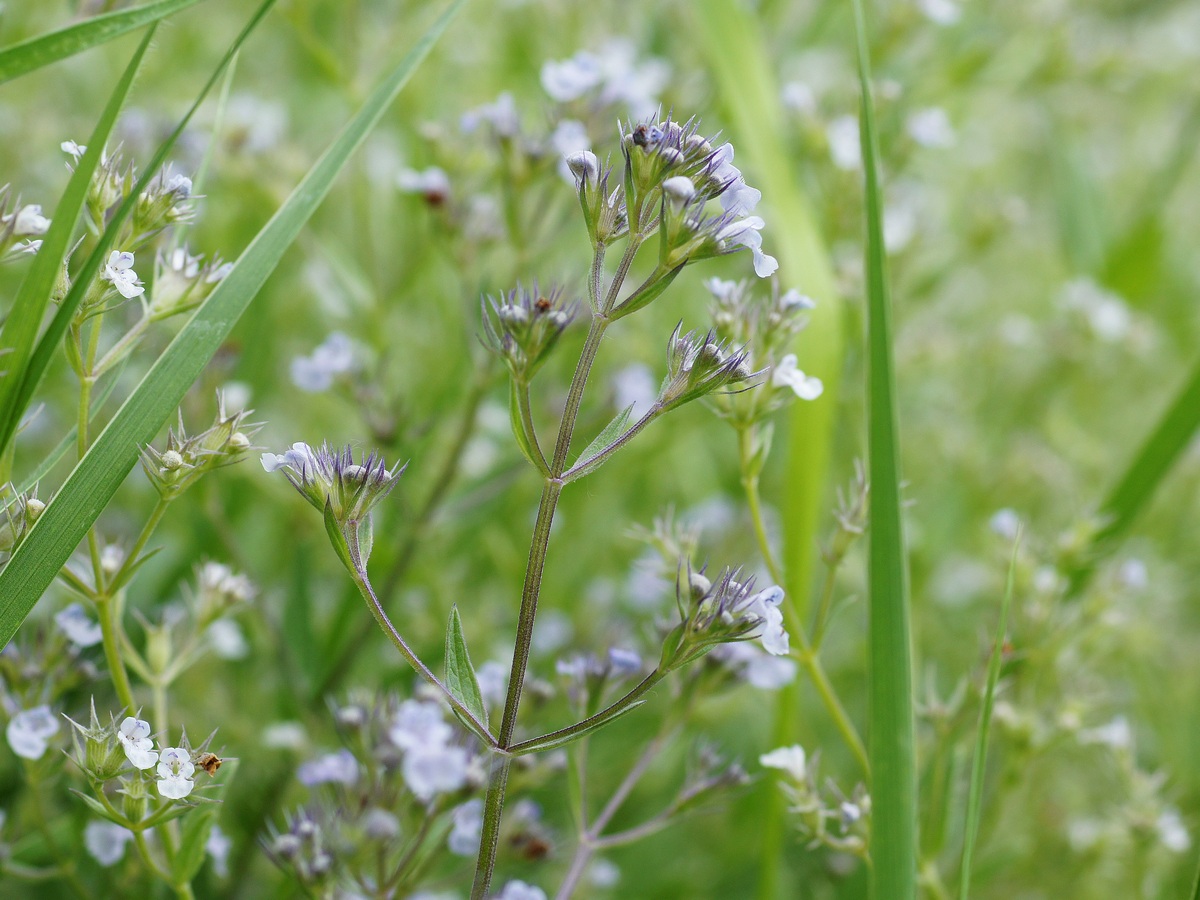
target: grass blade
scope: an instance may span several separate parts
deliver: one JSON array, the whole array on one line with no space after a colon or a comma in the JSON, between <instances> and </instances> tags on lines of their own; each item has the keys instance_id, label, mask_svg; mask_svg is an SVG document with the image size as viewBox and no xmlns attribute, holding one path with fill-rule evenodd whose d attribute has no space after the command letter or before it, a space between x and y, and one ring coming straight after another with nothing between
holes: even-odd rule
<instances>
[{"instance_id":1,"label":"grass blade","mask_svg":"<svg viewBox=\"0 0 1200 900\"><path fill-rule=\"evenodd\" d=\"M85 295L94 275L107 255L123 222L132 212L140 195L158 172L172 148L209 92L242 45L274 4L276 0L264 0L232 44L202 89L190 108L173 131L159 147L151 161L110 220L92 252L76 273L71 287L33 353L17 387L15 398L8 406L7 418L0 420L0 451L11 441L21 415L26 408L51 362L57 355L74 313Z\"/></svg>"},{"instance_id":2,"label":"grass blade","mask_svg":"<svg viewBox=\"0 0 1200 900\"><path fill-rule=\"evenodd\" d=\"M865 177L867 301L868 463L870 490L868 559L870 744L872 823L871 896L883 900L911 900L916 894L917 809L910 621L901 512L898 432L890 319L890 301L882 227L882 191L879 183L878 150L870 85L870 62L862 0L854 0L861 102L861 142Z\"/></svg>"},{"instance_id":3,"label":"grass blade","mask_svg":"<svg viewBox=\"0 0 1200 900\"><path fill-rule=\"evenodd\" d=\"M35 37L0 50L0 84L74 55L172 15L203 0L159 0L137 8L100 15L49 33Z\"/></svg>"},{"instance_id":4,"label":"grass blade","mask_svg":"<svg viewBox=\"0 0 1200 900\"><path fill-rule=\"evenodd\" d=\"M18 399L41 324L87 194L89 186L110 135L154 32L152 26L132 57L89 138L87 151L77 163L65 191L54 212L50 229L43 237L42 245L20 286L9 315L0 332L0 346L9 351L3 355L6 375L0 380L0 455L4 451L15 432L25 407Z\"/></svg>"},{"instance_id":5,"label":"grass blade","mask_svg":"<svg viewBox=\"0 0 1200 900\"><path fill-rule=\"evenodd\" d=\"M1100 505L1098 515L1101 524L1076 568L1070 574L1068 596L1077 596L1089 580L1098 561L1113 549L1184 451L1200 425L1200 361L1198 361L1187 381L1124 473Z\"/></svg>"},{"instance_id":6,"label":"grass blade","mask_svg":"<svg viewBox=\"0 0 1200 900\"><path fill-rule=\"evenodd\" d=\"M979 828L984 777L986 768L987 748L996 689L999 677L1007 631L1008 617L1013 594L1020 536L1018 532L1009 567L998 628L992 653L990 657L976 746L974 751L966 817L960 881L960 900L968 900L972 859Z\"/></svg>"},{"instance_id":7,"label":"grass blade","mask_svg":"<svg viewBox=\"0 0 1200 900\"><path fill-rule=\"evenodd\" d=\"M373 90L366 101L246 250L229 273L176 336L103 431L31 529L0 576L0 646L7 643L137 461L140 447L151 441L226 337L328 192L337 174L388 108L465 0L455 0L404 58Z\"/></svg>"}]
</instances>

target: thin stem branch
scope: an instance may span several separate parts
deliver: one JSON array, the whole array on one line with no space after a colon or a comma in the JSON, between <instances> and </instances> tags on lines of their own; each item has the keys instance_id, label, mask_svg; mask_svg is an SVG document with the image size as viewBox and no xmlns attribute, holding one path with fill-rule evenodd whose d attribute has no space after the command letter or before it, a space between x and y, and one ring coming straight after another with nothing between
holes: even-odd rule
<instances>
[{"instance_id":1,"label":"thin stem branch","mask_svg":"<svg viewBox=\"0 0 1200 900\"><path fill-rule=\"evenodd\" d=\"M631 427L610 444L588 459L580 461L562 474L562 480L566 483L570 483L592 473L601 466L627 444L651 422L663 412L663 408L656 403L648 412Z\"/></svg>"},{"instance_id":2,"label":"thin stem branch","mask_svg":"<svg viewBox=\"0 0 1200 900\"><path fill-rule=\"evenodd\" d=\"M550 467L541 448L532 416L530 396L530 387L527 381L513 379L512 386L520 415L521 424L526 440L533 452L535 464L543 476L551 476Z\"/></svg>"}]
</instances>

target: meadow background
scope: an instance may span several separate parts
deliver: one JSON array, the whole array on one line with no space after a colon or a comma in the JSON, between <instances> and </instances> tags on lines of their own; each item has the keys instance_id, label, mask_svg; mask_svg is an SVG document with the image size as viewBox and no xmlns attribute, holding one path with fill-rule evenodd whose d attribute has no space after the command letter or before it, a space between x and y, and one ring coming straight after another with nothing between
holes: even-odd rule
<instances>
[{"instance_id":1,"label":"meadow background","mask_svg":"<svg viewBox=\"0 0 1200 900\"><path fill-rule=\"evenodd\" d=\"M970 753L1013 542L1010 509L1023 524L971 894L977 897L1185 897L1191 886L1200 813L1200 522L1200 445L1193 438L1122 541L1107 545L1087 586L1068 600L1064 586L1089 547L1089 520L1198 363L1199 98L1200 8L1188 2L871 2L868 6L890 270L916 685L924 892L955 892ZM763 484L772 535L815 599L825 573L816 549L832 530L835 496L865 455L863 204L852 10L847 2L521 2L469 3L402 92L184 402L185 417L206 422L218 387L245 397L265 426L254 442L276 452L296 440L377 447L410 467L377 515L374 566L385 573L417 528L413 560L387 603L412 644L438 654L450 605L460 608L477 662L507 659L539 484L512 441L503 380L480 377L479 298L536 278L582 290L588 252L571 185L556 174L552 150L519 172L459 124L462 115L511 91L525 132L542 140L559 114L539 80L543 64L624 38L639 64L658 60L661 104L734 141L746 180L763 190L764 245L781 258L780 285L813 294L820 305L796 345L801 367L825 379L826 395L782 412ZM412 676L368 619L313 512L254 459L209 476L173 506L128 603L147 614L174 600L200 560L217 559L250 576L260 595L238 619L248 652L196 666L175 689L190 727L239 760L218 820L233 844L226 877L205 866L196 884L198 896L290 896L293 890L256 842L309 794L294 778L297 764L338 744L329 707L358 691L411 690ZM426 2L291 0L279 4L240 52L217 136L211 99L171 157L187 172L214 148L188 241L193 250L236 259L388 65L392 65L441 10ZM648 550L628 533L667 511L703 525L703 549L716 562L758 559L739 484L736 439L702 404L690 405L564 498L552 541L531 675L553 681L556 658L645 638ZM758 755L786 742L821 751L821 770L848 790L862 777L807 680L776 694L740 685L702 703L694 730L746 765L756 782L634 846L609 853L621 879L580 892L595 897L865 897L863 865L805 845ZM130 35L0 86L0 180L49 210L68 180L59 142L85 139L139 38ZM180 116L249 13L245 3L206 0L160 26L116 131L124 153L143 164ZM601 357L581 421L595 431L613 415L639 364L662 376L662 344L676 323L706 327L706 277L746 278L747 260L737 255L687 269L667 299L626 323ZM821 655L858 729L867 724L865 542L837 570L838 614ZM75 380L60 360L37 396L45 409L17 441L13 477L19 484L73 424ZM570 847L562 774L531 790L558 840L546 859L502 858L501 871L554 891ZM325 392L301 391L289 370L335 330L357 342L359 371ZM0 45L7 46L98 9L11 0L0 7ZM16 759L0 753L1 840L18 848L32 821ZM130 537L154 498L137 469L99 520L102 535ZM659 713L653 701L592 741L600 782ZM630 803L629 818L654 811L675 787L688 748L680 746L658 762ZM559 405L582 334L570 331L544 376L538 416ZM398 188L400 170L434 165L451 173L449 205ZM119 377L110 409L135 386L176 326L158 328ZM39 603L17 639L34 639L68 598L57 585ZM265 745L264 724L299 722L305 742L290 750ZM617 110L588 128L597 153L615 152ZM452 455L459 461L439 508L424 521L421 508ZM0 310L6 311L27 263L0 267ZM59 704L81 715L104 681L76 686ZM101 894L118 890L119 873L82 862ZM78 829L87 817L64 790L53 806ZM467 868L443 871L439 889L464 891ZM5 897L51 891L3 876ZM70 471L68 458L41 481L45 499ZM460 442L463 408L478 405L473 433ZM501 230L467 199L486 195Z\"/></svg>"}]
</instances>

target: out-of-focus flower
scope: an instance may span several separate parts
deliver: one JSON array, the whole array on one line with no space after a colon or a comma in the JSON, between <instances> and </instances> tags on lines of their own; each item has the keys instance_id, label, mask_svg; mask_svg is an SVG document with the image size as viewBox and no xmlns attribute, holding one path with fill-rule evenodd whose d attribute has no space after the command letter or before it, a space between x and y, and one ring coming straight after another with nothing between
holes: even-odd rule
<instances>
[{"instance_id":1,"label":"out-of-focus flower","mask_svg":"<svg viewBox=\"0 0 1200 900\"><path fill-rule=\"evenodd\" d=\"M507 883L499 894L493 900L547 900L547 894L538 887L530 885L523 881L514 880Z\"/></svg>"},{"instance_id":2,"label":"out-of-focus flower","mask_svg":"<svg viewBox=\"0 0 1200 900\"><path fill-rule=\"evenodd\" d=\"M348 336L340 332L333 332L307 356L295 356L291 362L290 372L293 383L304 391L313 392L321 392L329 389L337 376L352 371L357 365L355 344Z\"/></svg>"},{"instance_id":3,"label":"out-of-focus flower","mask_svg":"<svg viewBox=\"0 0 1200 900\"><path fill-rule=\"evenodd\" d=\"M920 145L927 148L942 149L953 147L957 141L956 133L945 110L939 107L930 107L913 112L906 120L906 129L911 138Z\"/></svg>"},{"instance_id":4,"label":"out-of-focus flower","mask_svg":"<svg viewBox=\"0 0 1200 900\"><path fill-rule=\"evenodd\" d=\"M862 168L862 162L858 120L853 115L842 115L829 122L826 128L826 135L832 161L837 168L847 171L852 171Z\"/></svg>"},{"instance_id":5,"label":"out-of-focus flower","mask_svg":"<svg viewBox=\"0 0 1200 900\"><path fill-rule=\"evenodd\" d=\"M759 763L765 767L778 769L784 771L797 782L804 782L807 777L807 758L804 749L798 744L785 747L781 747L760 756Z\"/></svg>"},{"instance_id":6,"label":"out-of-focus flower","mask_svg":"<svg viewBox=\"0 0 1200 900\"><path fill-rule=\"evenodd\" d=\"M425 744L409 750L405 753L402 771L404 779L410 790L422 801L427 802L439 793L453 792L463 787L467 781L470 758L468 753L463 747Z\"/></svg>"},{"instance_id":7,"label":"out-of-focus flower","mask_svg":"<svg viewBox=\"0 0 1200 900\"><path fill-rule=\"evenodd\" d=\"M396 179L397 186L403 193L419 194L432 206L440 206L449 199L451 186L449 178L445 171L438 167L430 167L423 170L416 170L409 168L402 168L398 173Z\"/></svg>"},{"instance_id":8,"label":"out-of-focus flower","mask_svg":"<svg viewBox=\"0 0 1200 900\"><path fill-rule=\"evenodd\" d=\"M133 833L127 829L112 822L93 820L88 823L84 830L84 844L89 854L103 867L112 867L124 857L126 846L134 837Z\"/></svg>"},{"instance_id":9,"label":"out-of-focus flower","mask_svg":"<svg viewBox=\"0 0 1200 900\"><path fill-rule=\"evenodd\" d=\"M520 120L512 94L508 92L502 92L493 103L478 107L463 114L460 120L460 128L465 133L472 133L485 124L490 125L497 136L503 138L513 138L520 131Z\"/></svg>"},{"instance_id":10,"label":"out-of-focus flower","mask_svg":"<svg viewBox=\"0 0 1200 900\"><path fill-rule=\"evenodd\" d=\"M453 736L453 729L444 721L442 709L437 703L412 700L405 700L398 708L396 717L388 731L388 736L395 745L403 749L408 750L431 744L439 746L444 745Z\"/></svg>"},{"instance_id":11,"label":"out-of-focus flower","mask_svg":"<svg viewBox=\"0 0 1200 900\"><path fill-rule=\"evenodd\" d=\"M79 647L84 648L100 643L103 637L102 631L98 623L91 619L80 602L73 602L55 615L55 623L71 642Z\"/></svg>"},{"instance_id":12,"label":"out-of-focus flower","mask_svg":"<svg viewBox=\"0 0 1200 900\"><path fill-rule=\"evenodd\" d=\"M33 760L39 759L48 748L49 739L59 731L59 722L47 705L40 705L30 709L21 711L13 716L6 729L6 737L14 753L23 758Z\"/></svg>"},{"instance_id":13,"label":"out-of-focus flower","mask_svg":"<svg viewBox=\"0 0 1200 900\"><path fill-rule=\"evenodd\" d=\"M472 856L478 851L483 819L483 800L476 798L459 805L452 812L452 830L448 838L448 847L453 854L464 856Z\"/></svg>"},{"instance_id":14,"label":"out-of-focus flower","mask_svg":"<svg viewBox=\"0 0 1200 900\"><path fill-rule=\"evenodd\" d=\"M916 0L916 5L925 17L935 24L945 26L956 23L961 18L962 10L957 0Z\"/></svg>"},{"instance_id":15,"label":"out-of-focus flower","mask_svg":"<svg viewBox=\"0 0 1200 900\"><path fill-rule=\"evenodd\" d=\"M359 777L359 763L349 750L343 749L324 755L303 764L297 769L297 778L304 785L310 787L325 783L355 784Z\"/></svg>"},{"instance_id":16,"label":"out-of-focus flower","mask_svg":"<svg viewBox=\"0 0 1200 900\"><path fill-rule=\"evenodd\" d=\"M213 825L205 845L205 849L212 862L214 872L220 878L229 878L229 855L232 848L232 839L217 825Z\"/></svg>"},{"instance_id":17,"label":"out-of-focus flower","mask_svg":"<svg viewBox=\"0 0 1200 900\"><path fill-rule=\"evenodd\" d=\"M772 383L775 387L791 389L802 400L816 400L823 392L823 382L814 376L806 376L804 372L797 367L797 356L793 354L786 354L775 367L772 373Z\"/></svg>"}]
</instances>

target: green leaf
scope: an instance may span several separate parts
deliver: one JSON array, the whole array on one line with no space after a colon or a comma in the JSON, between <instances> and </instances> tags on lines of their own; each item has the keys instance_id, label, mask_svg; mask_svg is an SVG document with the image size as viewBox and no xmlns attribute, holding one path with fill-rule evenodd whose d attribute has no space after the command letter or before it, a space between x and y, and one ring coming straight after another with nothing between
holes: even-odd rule
<instances>
[{"instance_id":1,"label":"green leaf","mask_svg":"<svg viewBox=\"0 0 1200 900\"><path fill-rule=\"evenodd\" d=\"M195 877L204 861L206 853L206 844L215 823L217 810L216 806L205 806L191 813L182 824L182 832L178 848L171 862L171 874L173 885L180 886L187 884Z\"/></svg>"},{"instance_id":2,"label":"green leaf","mask_svg":"<svg viewBox=\"0 0 1200 900\"><path fill-rule=\"evenodd\" d=\"M515 381L512 381L510 391L510 420L513 433L518 446L525 458L536 468L542 470L544 465L537 460L537 453L524 429L518 394L519 389Z\"/></svg>"},{"instance_id":3,"label":"green leaf","mask_svg":"<svg viewBox=\"0 0 1200 900\"><path fill-rule=\"evenodd\" d=\"M460 701L475 718L480 723L486 727L488 723L487 711L478 682L477 677L470 660L459 612L455 604L451 610L445 640L445 666L447 687L453 696Z\"/></svg>"},{"instance_id":4,"label":"green leaf","mask_svg":"<svg viewBox=\"0 0 1200 900\"><path fill-rule=\"evenodd\" d=\"M455 0L396 68L377 85L363 105L235 264L233 269L204 302L147 373L45 509L0 576L0 646L7 643L138 460L138 448L151 441L226 337L327 193L341 168L388 108L465 0Z\"/></svg>"},{"instance_id":5,"label":"green leaf","mask_svg":"<svg viewBox=\"0 0 1200 900\"><path fill-rule=\"evenodd\" d=\"M555 733L514 745L510 750L511 755L516 756L556 749L567 745L626 715L647 702L643 700L637 700L616 712L585 727L567 734Z\"/></svg>"},{"instance_id":6,"label":"green leaf","mask_svg":"<svg viewBox=\"0 0 1200 900\"><path fill-rule=\"evenodd\" d=\"M0 84L84 51L146 25L155 23L201 1L197 0L160 0L136 8L96 16L58 30L41 35L0 50Z\"/></svg>"},{"instance_id":7,"label":"green leaf","mask_svg":"<svg viewBox=\"0 0 1200 900\"><path fill-rule=\"evenodd\" d=\"M867 306L867 398L868 470L870 486L868 569L869 617L869 714L872 822L871 896L880 900L912 900L916 895L917 849L917 812L910 612L907 592L906 549L901 516L899 453L889 288L882 228L882 193L879 181L879 158L870 85L870 60L862 0L854 0L861 102L861 141L865 179Z\"/></svg>"},{"instance_id":8,"label":"green leaf","mask_svg":"<svg viewBox=\"0 0 1200 900\"><path fill-rule=\"evenodd\" d=\"M1091 540L1089 547L1070 576L1067 596L1077 596L1089 580L1099 559L1113 550L1139 513L1149 501L1200 427L1200 359L1190 376L1124 473L1101 503L1098 514L1102 524Z\"/></svg>"},{"instance_id":9,"label":"green leaf","mask_svg":"<svg viewBox=\"0 0 1200 900\"><path fill-rule=\"evenodd\" d=\"M966 818L960 882L960 900L968 900L972 858L978 834L981 814L983 785L986 767L987 747L996 689L998 683L1007 631L1008 617L1013 594L1019 542L1019 535L1011 558L996 636L989 664L977 739L973 760Z\"/></svg>"},{"instance_id":10,"label":"green leaf","mask_svg":"<svg viewBox=\"0 0 1200 900\"><path fill-rule=\"evenodd\" d=\"M154 33L153 26L134 53L88 140L87 150L76 164L66 189L53 214L51 227L44 236L42 245L20 286L11 311L0 332L0 347L9 350L4 355L4 366L7 373L0 381L0 453L6 448L16 431L25 406L19 402L22 387L29 375L28 367L42 322L88 192L88 188L123 104Z\"/></svg>"},{"instance_id":11,"label":"green leaf","mask_svg":"<svg viewBox=\"0 0 1200 900\"><path fill-rule=\"evenodd\" d=\"M597 455L615 441L626 429L632 414L633 404L630 404L615 417L580 454L575 465L588 460Z\"/></svg>"},{"instance_id":12,"label":"green leaf","mask_svg":"<svg viewBox=\"0 0 1200 900\"><path fill-rule=\"evenodd\" d=\"M8 418L0 420L0 450L11 440L23 411L27 408L38 385L52 361L57 357L71 321L92 280L108 253L122 224L135 208L139 196L153 179L157 177L168 154L188 123L237 51L273 5L276 0L264 0L233 43L173 132L162 143L134 186L109 220L104 232L88 257L75 273L72 285L32 354L16 389L16 397L3 411ZM44 245L38 256L46 250Z\"/></svg>"}]
</instances>

